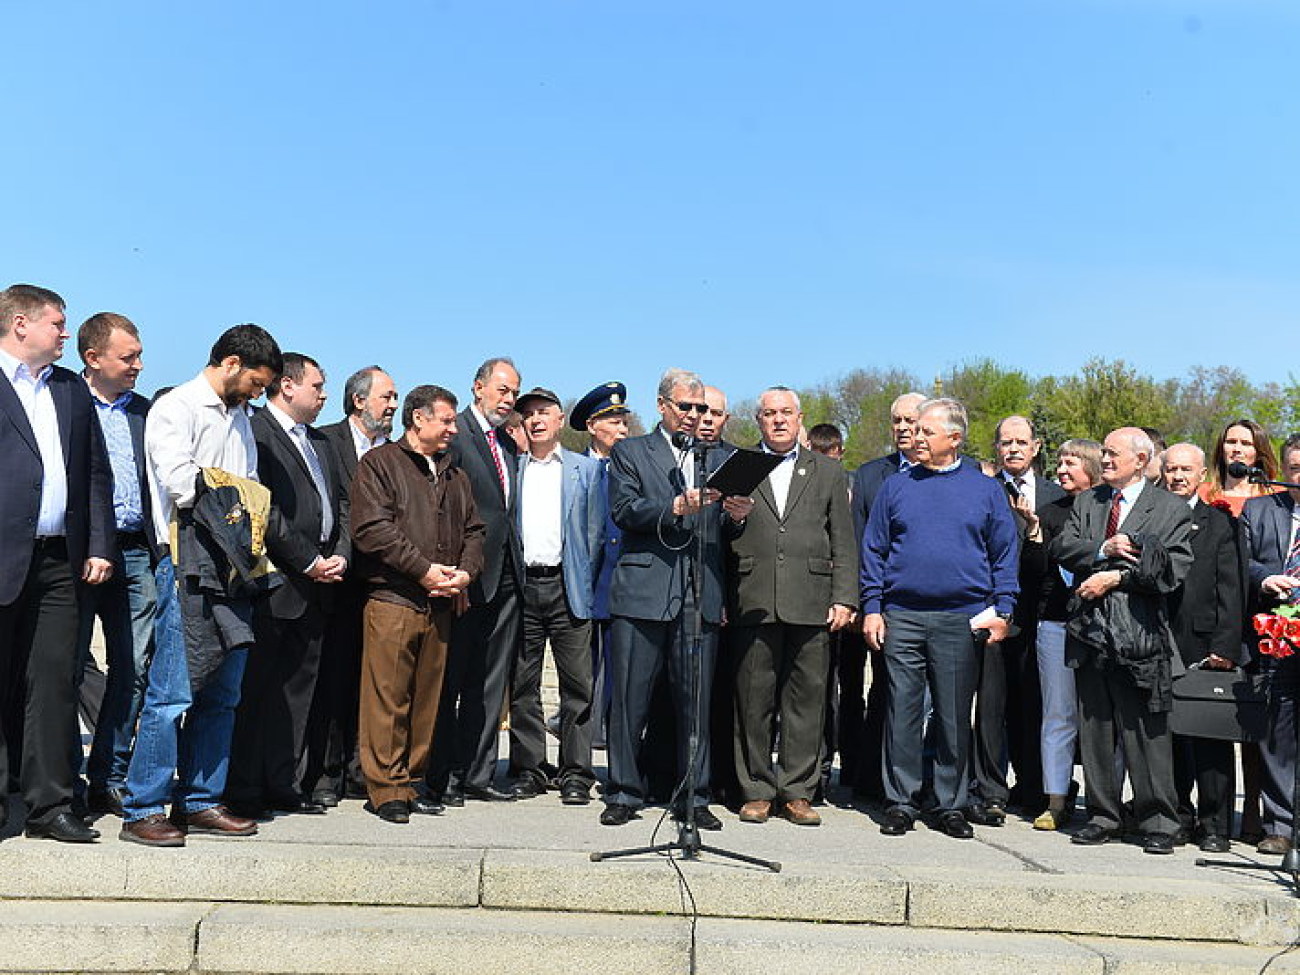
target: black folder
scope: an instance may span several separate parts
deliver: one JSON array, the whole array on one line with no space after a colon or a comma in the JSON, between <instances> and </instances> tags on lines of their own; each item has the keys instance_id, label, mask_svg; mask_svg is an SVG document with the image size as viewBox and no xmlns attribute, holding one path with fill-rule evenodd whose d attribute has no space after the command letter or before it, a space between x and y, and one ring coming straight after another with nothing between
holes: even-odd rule
<instances>
[{"instance_id":1,"label":"black folder","mask_svg":"<svg viewBox=\"0 0 1300 975\"><path fill-rule=\"evenodd\" d=\"M724 496L751 496L762 482L783 460L783 456L755 450L738 448L707 479L707 487L716 489Z\"/></svg>"}]
</instances>

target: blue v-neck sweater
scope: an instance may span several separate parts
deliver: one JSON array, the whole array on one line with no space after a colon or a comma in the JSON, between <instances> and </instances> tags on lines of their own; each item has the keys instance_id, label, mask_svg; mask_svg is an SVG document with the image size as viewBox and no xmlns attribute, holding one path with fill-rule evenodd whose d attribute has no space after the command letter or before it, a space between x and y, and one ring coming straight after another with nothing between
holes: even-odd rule
<instances>
[{"instance_id":1,"label":"blue v-neck sweater","mask_svg":"<svg viewBox=\"0 0 1300 975\"><path fill-rule=\"evenodd\" d=\"M886 479L873 503L862 543L861 581L864 613L878 613L894 609L944 611L974 615L991 605L1004 614L1012 611L1018 591L1018 533L1004 489L972 464L964 463L947 471L935 471L919 466Z\"/></svg>"}]
</instances>

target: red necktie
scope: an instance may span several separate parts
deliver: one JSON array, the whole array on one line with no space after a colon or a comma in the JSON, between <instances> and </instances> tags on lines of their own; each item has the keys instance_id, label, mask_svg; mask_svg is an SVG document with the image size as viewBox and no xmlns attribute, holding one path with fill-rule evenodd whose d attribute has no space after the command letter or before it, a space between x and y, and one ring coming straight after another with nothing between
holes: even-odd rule
<instances>
[{"instance_id":1,"label":"red necktie","mask_svg":"<svg viewBox=\"0 0 1300 975\"><path fill-rule=\"evenodd\" d=\"M1120 518L1120 509L1122 498L1122 493L1117 491L1114 495L1110 509L1107 524L1105 537L1109 538L1115 535L1118 529Z\"/></svg>"},{"instance_id":2,"label":"red necktie","mask_svg":"<svg viewBox=\"0 0 1300 975\"><path fill-rule=\"evenodd\" d=\"M507 490L506 485L504 468L499 444L497 440L497 431L494 429L487 431L487 438L488 442L504 497Z\"/></svg>"}]
</instances>

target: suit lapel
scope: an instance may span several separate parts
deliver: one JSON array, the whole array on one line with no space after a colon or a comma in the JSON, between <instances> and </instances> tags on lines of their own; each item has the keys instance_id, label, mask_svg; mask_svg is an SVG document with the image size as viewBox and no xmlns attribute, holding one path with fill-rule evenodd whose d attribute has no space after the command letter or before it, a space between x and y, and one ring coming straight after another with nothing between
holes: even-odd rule
<instances>
[{"instance_id":1,"label":"suit lapel","mask_svg":"<svg viewBox=\"0 0 1300 975\"><path fill-rule=\"evenodd\" d=\"M497 491L500 496L504 508L505 502L504 488L501 483L501 479L497 472L497 464L487 440L487 436L472 410L468 408L461 414L463 421L463 427L466 431L475 450L491 476Z\"/></svg>"},{"instance_id":2,"label":"suit lapel","mask_svg":"<svg viewBox=\"0 0 1300 975\"><path fill-rule=\"evenodd\" d=\"M785 515L782 520L786 520L798 503L809 483L811 463L807 451L800 447L794 461L795 467L790 480L790 484L784 509Z\"/></svg>"},{"instance_id":3,"label":"suit lapel","mask_svg":"<svg viewBox=\"0 0 1300 975\"><path fill-rule=\"evenodd\" d=\"M1291 524L1293 513L1293 501L1289 493L1282 495L1279 504L1274 506L1274 516L1277 535L1277 545L1279 553L1279 564L1285 566L1289 553L1291 529Z\"/></svg>"},{"instance_id":4,"label":"suit lapel","mask_svg":"<svg viewBox=\"0 0 1300 975\"><path fill-rule=\"evenodd\" d=\"M778 521L782 520L779 512L777 506L769 475L763 479L756 490L757 495L771 510L774 516Z\"/></svg>"},{"instance_id":5,"label":"suit lapel","mask_svg":"<svg viewBox=\"0 0 1300 975\"><path fill-rule=\"evenodd\" d=\"M69 382L57 379L57 374L51 371L49 386L55 408L65 471L70 470L71 451L73 431L72 426L72 388Z\"/></svg>"},{"instance_id":6,"label":"suit lapel","mask_svg":"<svg viewBox=\"0 0 1300 975\"><path fill-rule=\"evenodd\" d=\"M39 447L36 441L34 431L20 400L12 385L6 378L0 381L0 411L5 414L34 453L39 457Z\"/></svg>"}]
</instances>

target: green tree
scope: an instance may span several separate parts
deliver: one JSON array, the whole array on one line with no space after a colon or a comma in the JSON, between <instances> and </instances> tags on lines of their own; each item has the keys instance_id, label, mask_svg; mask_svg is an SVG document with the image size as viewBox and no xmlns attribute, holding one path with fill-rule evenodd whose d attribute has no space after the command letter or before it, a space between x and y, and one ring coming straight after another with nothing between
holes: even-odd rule
<instances>
[{"instance_id":1,"label":"green tree","mask_svg":"<svg viewBox=\"0 0 1300 975\"><path fill-rule=\"evenodd\" d=\"M992 460L994 432L1000 420L1009 415L1031 416L1033 384L1028 374L1020 370L1007 369L986 358L969 362L955 368L942 379L944 395L956 398L966 407L968 417L967 454L988 460Z\"/></svg>"},{"instance_id":2,"label":"green tree","mask_svg":"<svg viewBox=\"0 0 1300 975\"><path fill-rule=\"evenodd\" d=\"M1101 441L1112 430L1122 426L1152 426L1164 432L1174 425L1178 382L1173 380L1163 383L1141 374L1122 360L1109 361L1098 357L1088 360L1077 375L1057 378L1039 385L1040 405L1048 421L1074 437L1087 437Z\"/></svg>"}]
</instances>

